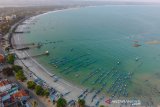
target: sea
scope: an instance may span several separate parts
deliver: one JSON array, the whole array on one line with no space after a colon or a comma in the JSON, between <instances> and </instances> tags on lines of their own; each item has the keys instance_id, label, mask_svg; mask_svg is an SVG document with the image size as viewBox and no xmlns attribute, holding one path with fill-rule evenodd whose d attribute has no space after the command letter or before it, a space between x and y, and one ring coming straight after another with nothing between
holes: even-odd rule
<instances>
[{"instance_id":1,"label":"sea","mask_svg":"<svg viewBox=\"0 0 160 107\"><path fill-rule=\"evenodd\" d=\"M146 99L152 102L156 103L160 103L160 32L160 6L156 5L110 5L106 6L88 7L81 8L64 10L41 15L35 18L31 23L27 25L26 30L30 31L30 33L24 33L22 37L23 37L25 44L30 43L34 43L42 46L39 48L31 48L29 52L34 56L43 53L46 51L50 52L48 56L43 56L35 57L36 60L52 73L57 75L60 78L62 78L70 82L75 85L88 88L89 89L98 90L97 93L104 94L113 97L125 97L141 99Z\"/></svg>"}]
</instances>

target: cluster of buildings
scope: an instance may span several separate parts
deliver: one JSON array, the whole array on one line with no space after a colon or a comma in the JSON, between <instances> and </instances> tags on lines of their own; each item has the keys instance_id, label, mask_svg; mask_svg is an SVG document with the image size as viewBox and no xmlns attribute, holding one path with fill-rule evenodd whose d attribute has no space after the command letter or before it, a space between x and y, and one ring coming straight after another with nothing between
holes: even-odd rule
<instances>
[{"instance_id":1,"label":"cluster of buildings","mask_svg":"<svg viewBox=\"0 0 160 107\"><path fill-rule=\"evenodd\" d=\"M27 102L30 97L29 94L30 93L26 90L20 89L20 88L17 84L13 83L10 81L6 79L2 80L0 82L0 107L12 107L20 105L24 106L28 106L29 104Z\"/></svg>"},{"instance_id":2,"label":"cluster of buildings","mask_svg":"<svg viewBox=\"0 0 160 107\"><path fill-rule=\"evenodd\" d=\"M0 22L13 20L17 18L18 17L14 14L13 14L9 16L1 16L0 18Z\"/></svg>"}]
</instances>

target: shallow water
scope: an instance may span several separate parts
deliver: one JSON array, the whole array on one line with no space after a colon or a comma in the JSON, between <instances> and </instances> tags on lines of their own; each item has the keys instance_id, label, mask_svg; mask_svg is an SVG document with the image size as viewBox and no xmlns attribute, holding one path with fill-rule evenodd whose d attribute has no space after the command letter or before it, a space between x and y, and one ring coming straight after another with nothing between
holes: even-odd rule
<instances>
[{"instance_id":1,"label":"shallow water","mask_svg":"<svg viewBox=\"0 0 160 107\"><path fill-rule=\"evenodd\" d=\"M125 90L129 93L129 97L138 97L138 98L150 100L149 98L154 98L153 102L157 103L160 102L159 95L158 93L160 89L160 71L159 73L160 65L160 44L146 44L146 42L156 40L160 40L160 11L160 6L105 6L101 7L95 7L76 9L53 13L43 15L35 19L37 23L31 24L29 29L32 33L25 34L24 37L26 43L40 43L44 45L39 49L31 49L32 54L38 54L48 50L51 55L36 58L39 62L48 68L51 72L54 71L58 75L76 84L91 88L99 89L103 87L103 92L107 94L106 90L110 88L115 80L119 75L127 86ZM127 73L133 73L130 78L125 80L124 77L131 74ZM132 46L135 44L141 45L137 47ZM113 92L110 92L109 95L113 95ZM102 86L106 83L104 87ZM111 72L108 74L106 73Z\"/></svg>"}]
</instances>

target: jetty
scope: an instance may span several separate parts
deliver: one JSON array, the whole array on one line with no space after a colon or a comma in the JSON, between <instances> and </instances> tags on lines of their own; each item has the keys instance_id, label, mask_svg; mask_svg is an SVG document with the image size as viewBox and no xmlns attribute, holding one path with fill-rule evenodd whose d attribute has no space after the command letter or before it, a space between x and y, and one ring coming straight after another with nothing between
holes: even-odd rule
<instances>
[{"instance_id":1,"label":"jetty","mask_svg":"<svg viewBox=\"0 0 160 107\"><path fill-rule=\"evenodd\" d=\"M37 44L32 43L28 44L16 44L14 45L21 48L16 48L16 50L21 51L28 50L32 48L41 48L42 45L41 44Z\"/></svg>"},{"instance_id":2,"label":"jetty","mask_svg":"<svg viewBox=\"0 0 160 107\"><path fill-rule=\"evenodd\" d=\"M13 46L32 46L36 44L34 43L28 43L24 44L13 44Z\"/></svg>"},{"instance_id":3,"label":"jetty","mask_svg":"<svg viewBox=\"0 0 160 107\"><path fill-rule=\"evenodd\" d=\"M43 53L31 56L27 56L22 58L18 58L21 60L25 60L29 58L33 58L43 56L47 55L46 56L50 55L49 54L49 51L46 51Z\"/></svg>"},{"instance_id":4,"label":"jetty","mask_svg":"<svg viewBox=\"0 0 160 107\"><path fill-rule=\"evenodd\" d=\"M30 31L15 31L12 33L20 33L18 34L26 33L30 33Z\"/></svg>"}]
</instances>

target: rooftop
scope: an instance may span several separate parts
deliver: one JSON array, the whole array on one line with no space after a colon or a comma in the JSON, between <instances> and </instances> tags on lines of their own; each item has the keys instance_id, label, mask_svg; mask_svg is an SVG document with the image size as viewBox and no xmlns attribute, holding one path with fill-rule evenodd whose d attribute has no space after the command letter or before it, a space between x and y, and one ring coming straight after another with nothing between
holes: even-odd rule
<instances>
[{"instance_id":1,"label":"rooftop","mask_svg":"<svg viewBox=\"0 0 160 107\"><path fill-rule=\"evenodd\" d=\"M19 90L18 92L12 95L12 98L21 98L25 96L29 96L25 90Z\"/></svg>"},{"instance_id":2,"label":"rooftop","mask_svg":"<svg viewBox=\"0 0 160 107\"><path fill-rule=\"evenodd\" d=\"M11 82L9 80L5 79L6 80L1 80L0 83L0 88L9 84L11 84Z\"/></svg>"},{"instance_id":3,"label":"rooftop","mask_svg":"<svg viewBox=\"0 0 160 107\"><path fill-rule=\"evenodd\" d=\"M0 55L0 63L3 63L4 61L4 57L1 53Z\"/></svg>"}]
</instances>

